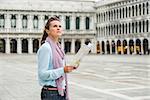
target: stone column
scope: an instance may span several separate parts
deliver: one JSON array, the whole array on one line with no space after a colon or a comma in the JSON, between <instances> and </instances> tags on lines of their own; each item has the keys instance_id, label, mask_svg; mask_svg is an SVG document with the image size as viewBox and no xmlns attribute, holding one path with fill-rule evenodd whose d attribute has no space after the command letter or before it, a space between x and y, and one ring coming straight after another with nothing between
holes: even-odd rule
<instances>
[{"instance_id":1,"label":"stone column","mask_svg":"<svg viewBox=\"0 0 150 100\"><path fill-rule=\"evenodd\" d=\"M62 23L63 25L62 15L60 16L59 17L62 27L63 29L63 27ZM52 15L49 15L49 18L52 18L50 16ZM45 21L44 24L46 24Z\"/></svg>"},{"instance_id":2,"label":"stone column","mask_svg":"<svg viewBox=\"0 0 150 100\"><path fill-rule=\"evenodd\" d=\"M75 15L72 15L71 18L71 30L75 30L75 23L76 25L75 21L76 23L75 19Z\"/></svg>"},{"instance_id":3,"label":"stone column","mask_svg":"<svg viewBox=\"0 0 150 100\"><path fill-rule=\"evenodd\" d=\"M39 24L38 22L39 26L38 24L40 30L44 29L44 17L45 16L41 15L39 17Z\"/></svg>"},{"instance_id":4,"label":"stone column","mask_svg":"<svg viewBox=\"0 0 150 100\"><path fill-rule=\"evenodd\" d=\"M102 54L102 41L99 40L100 46L100 54Z\"/></svg>"},{"instance_id":5,"label":"stone column","mask_svg":"<svg viewBox=\"0 0 150 100\"><path fill-rule=\"evenodd\" d=\"M123 48L123 40L119 40L121 41L121 54L124 54L124 50L123 52L124 49Z\"/></svg>"},{"instance_id":6,"label":"stone column","mask_svg":"<svg viewBox=\"0 0 150 100\"><path fill-rule=\"evenodd\" d=\"M31 31L33 28L33 15L28 15L28 29Z\"/></svg>"},{"instance_id":7,"label":"stone column","mask_svg":"<svg viewBox=\"0 0 150 100\"><path fill-rule=\"evenodd\" d=\"M6 38L6 54L10 54L10 39L8 38Z\"/></svg>"},{"instance_id":8,"label":"stone column","mask_svg":"<svg viewBox=\"0 0 150 100\"><path fill-rule=\"evenodd\" d=\"M19 14L16 16L17 20L17 25L16 25L19 32L22 27L22 15Z\"/></svg>"},{"instance_id":9,"label":"stone column","mask_svg":"<svg viewBox=\"0 0 150 100\"><path fill-rule=\"evenodd\" d=\"M145 32L143 30L143 21L141 21L141 33Z\"/></svg>"},{"instance_id":10,"label":"stone column","mask_svg":"<svg viewBox=\"0 0 150 100\"><path fill-rule=\"evenodd\" d=\"M96 45L97 47L95 39L92 39L92 42L91 40L93 47L91 51L92 53L96 54Z\"/></svg>"},{"instance_id":11,"label":"stone column","mask_svg":"<svg viewBox=\"0 0 150 100\"><path fill-rule=\"evenodd\" d=\"M150 53L150 37L148 37L148 47ZM150 25L149 24L149 26L150 26Z\"/></svg>"},{"instance_id":12,"label":"stone column","mask_svg":"<svg viewBox=\"0 0 150 100\"><path fill-rule=\"evenodd\" d=\"M80 19L81 17L80 28L81 30L85 30L85 16L81 16Z\"/></svg>"},{"instance_id":13,"label":"stone column","mask_svg":"<svg viewBox=\"0 0 150 100\"><path fill-rule=\"evenodd\" d=\"M127 40L127 54L129 55L130 54L129 47L129 38L125 40Z\"/></svg>"},{"instance_id":14,"label":"stone column","mask_svg":"<svg viewBox=\"0 0 150 100\"><path fill-rule=\"evenodd\" d=\"M142 38L140 39L141 43L141 54L144 54L143 47L143 39Z\"/></svg>"},{"instance_id":15,"label":"stone column","mask_svg":"<svg viewBox=\"0 0 150 100\"><path fill-rule=\"evenodd\" d=\"M146 31L146 19L145 22L145 24L144 31L145 29L144 34ZM149 26L150 26L150 25L149 24Z\"/></svg>"},{"instance_id":16,"label":"stone column","mask_svg":"<svg viewBox=\"0 0 150 100\"><path fill-rule=\"evenodd\" d=\"M137 23L137 32L139 35L139 23Z\"/></svg>"},{"instance_id":17,"label":"stone column","mask_svg":"<svg viewBox=\"0 0 150 100\"><path fill-rule=\"evenodd\" d=\"M136 39L135 38L133 39L134 43L134 54L136 54Z\"/></svg>"},{"instance_id":18,"label":"stone column","mask_svg":"<svg viewBox=\"0 0 150 100\"><path fill-rule=\"evenodd\" d=\"M33 52L33 45L32 38L29 38L29 42L28 47L29 54L32 54Z\"/></svg>"},{"instance_id":19,"label":"stone column","mask_svg":"<svg viewBox=\"0 0 150 100\"><path fill-rule=\"evenodd\" d=\"M129 16L129 6L127 6L127 19Z\"/></svg>"},{"instance_id":20,"label":"stone column","mask_svg":"<svg viewBox=\"0 0 150 100\"><path fill-rule=\"evenodd\" d=\"M38 39L39 43L39 48L41 45L41 39L42 38Z\"/></svg>"},{"instance_id":21,"label":"stone column","mask_svg":"<svg viewBox=\"0 0 150 100\"><path fill-rule=\"evenodd\" d=\"M90 30L93 30L94 29L94 25L95 21L94 20L94 16L91 16L90 19L90 23L89 21L90 25Z\"/></svg>"},{"instance_id":22,"label":"stone column","mask_svg":"<svg viewBox=\"0 0 150 100\"><path fill-rule=\"evenodd\" d=\"M132 27L132 22L130 23L129 21L130 25L130 34L133 34Z\"/></svg>"},{"instance_id":23,"label":"stone column","mask_svg":"<svg viewBox=\"0 0 150 100\"><path fill-rule=\"evenodd\" d=\"M143 15L143 9L146 9L142 6L144 5L141 5L141 15Z\"/></svg>"},{"instance_id":24,"label":"stone column","mask_svg":"<svg viewBox=\"0 0 150 100\"><path fill-rule=\"evenodd\" d=\"M74 54L75 52L75 39L73 38L71 42L71 53Z\"/></svg>"},{"instance_id":25,"label":"stone column","mask_svg":"<svg viewBox=\"0 0 150 100\"><path fill-rule=\"evenodd\" d=\"M123 23L121 23L121 28L120 26L121 32L120 34L123 35Z\"/></svg>"},{"instance_id":26,"label":"stone column","mask_svg":"<svg viewBox=\"0 0 150 100\"><path fill-rule=\"evenodd\" d=\"M131 22L127 22L127 34L129 34L129 23Z\"/></svg>"},{"instance_id":27,"label":"stone column","mask_svg":"<svg viewBox=\"0 0 150 100\"><path fill-rule=\"evenodd\" d=\"M105 39L104 42L105 46L104 44L105 48L104 46L105 49L105 54L107 54L107 43Z\"/></svg>"},{"instance_id":28,"label":"stone column","mask_svg":"<svg viewBox=\"0 0 150 100\"><path fill-rule=\"evenodd\" d=\"M136 33L136 23L134 21L134 33Z\"/></svg>"},{"instance_id":29,"label":"stone column","mask_svg":"<svg viewBox=\"0 0 150 100\"><path fill-rule=\"evenodd\" d=\"M61 47L64 51L64 38L61 38Z\"/></svg>"},{"instance_id":30,"label":"stone column","mask_svg":"<svg viewBox=\"0 0 150 100\"><path fill-rule=\"evenodd\" d=\"M10 29L11 27L11 14L6 14L5 16L6 20L5 23L5 27L6 29Z\"/></svg>"},{"instance_id":31,"label":"stone column","mask_svg":"<svg viewBox=\"0 0 150 100\"><path fill-rule=\"evenodd\" d=\"M115 39L115 54L118 54L117 43L117 39Z\"/></svg>"},{"instance_id":32,"label":"stone column","mask_svg":"<svg viewBox=\"0 0 150 100\"><path fill-rule=\"evenodd\" d=\"M139 5L137 8L137 16L139 16Z\"/></svg>"},{"instance_id":33,"label":"stone column","mask_svg":"<svg viewBox=\"0 0 150 100\"><path fill-rule=\"evenodd\" d=\"M85 43L85 39L82 39L81 42L81 48Z\"/></svg>"},{"instance_id":34,"label":"stone column","mask_svg":"<svg viewBox=\"0 0 150 100\"><path fill-rule=\"evenodd\" d=\"M134 16L136 16L136 7L134 7Z\"/></svg>"},{"instance_id":35,"label":"stone column","mask_svg":"<svg viewBox=\"0 0 150 100\"><path fill-rule=\"evenodd\" d=\"M62 26L65 31L66 28L66 16L64 15L62 15L61 22Z\"/></svg>"},{"instance_id":36,"label":"stone column","mask_svg":"<svg viewBox=\"0 0 150 100\"><path fill-rule=\"evenodd\" d=\"M21 51L22 46L21 43L21 39L19 37L17 40L17 53L19 54L23 53Z\"/></svg>"},{"instance_id":37,"label":"stone column","mask_svg":"<svg viewBox=\"0 0 150 100\"><path fill-rule=\"evenodd\" d=\"M109 40L110 48L110 54L112 54L112 42L113 41Z\"/></svg>"}]
</instances>

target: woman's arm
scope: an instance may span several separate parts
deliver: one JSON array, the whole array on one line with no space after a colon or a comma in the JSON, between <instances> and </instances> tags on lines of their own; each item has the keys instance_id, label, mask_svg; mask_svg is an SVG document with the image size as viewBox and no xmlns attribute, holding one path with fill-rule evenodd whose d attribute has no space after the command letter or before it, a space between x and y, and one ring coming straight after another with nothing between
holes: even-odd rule
<instances>
[{"instance_id":1,"label":"woman's arm","mask_svg":"<svg viewBox=\"0 0 150 100\"><path fill-rule=\"evenodd\" d=\"M64 74L64 67L59 68L55 69L53 69L52 60L52 54L51 47L48 46L50 45L43 44L39 51L38 52L38 70L39 78L41 78L43 80L54 80L60 77Z\"/></svg>"}]
</instances>

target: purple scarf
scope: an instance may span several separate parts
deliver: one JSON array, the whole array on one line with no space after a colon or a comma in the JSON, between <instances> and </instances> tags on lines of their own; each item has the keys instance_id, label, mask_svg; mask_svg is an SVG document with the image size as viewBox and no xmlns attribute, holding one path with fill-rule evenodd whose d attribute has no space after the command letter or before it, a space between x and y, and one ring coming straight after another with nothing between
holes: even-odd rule
<instances>
[{"instance_id":1,"label":"purple scarf","mask_svg":"<svg viewBox=\"0 0 150 100\"><path fill-rule=\"evenodd\" d=\"M52 49L52 54L53 56L52 61L54 70L55 69L63 67L63 62L65 55L64 51L62 50L60 44L59 43L55 43L50 37L47 37L46 40L50 45ZM56 83L58 90L58 91L61 96L64 96L64 90L62 88L62 82L65 78L66 86L66 100L69 100L68 95L68 88L67 75L66 74L60 77L61 78L56 79Z\"/></svg>"}]
</instances>

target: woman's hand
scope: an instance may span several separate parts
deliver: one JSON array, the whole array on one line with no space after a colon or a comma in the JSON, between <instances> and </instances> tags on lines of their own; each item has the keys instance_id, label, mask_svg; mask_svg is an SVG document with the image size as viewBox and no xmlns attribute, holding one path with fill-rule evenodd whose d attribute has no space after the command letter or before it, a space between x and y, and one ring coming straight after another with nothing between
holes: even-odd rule
<instances>
[{"instance_id":1,"label":"woman's hand","mask_svg":"<svg viewBox=\"0 0 150 100\"><path fill-rule=\"evenodd\" d=\"M69 73L76 69L76 67L72 66L66 66L65 65L64 70L65 73Z\"/></svg>"}]
</instances>

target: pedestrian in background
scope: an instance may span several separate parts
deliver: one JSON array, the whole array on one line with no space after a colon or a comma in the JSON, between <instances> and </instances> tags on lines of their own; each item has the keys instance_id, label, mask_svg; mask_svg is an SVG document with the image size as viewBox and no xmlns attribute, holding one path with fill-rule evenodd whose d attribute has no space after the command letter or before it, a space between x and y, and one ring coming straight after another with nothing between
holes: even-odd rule
<instances>
[{"instance_id":1,"label":"pedestrian in background","mask_svg":"<svg viewBox=\"0 0 150 100\"><path fill-rule=\"evenodd\" d=\"M37 53L38 63L38 76L39 82L42 87L41 94L41 100L69 100L68 93L68 86L66 73L69 73L76 69L73 67L75 66L66 66L65 63L65 54L60 45L58 40L62 34L62 29L60 21L58 17L51 17L47 22L45 26L45 27L41 42L41 46L38 51Z\"/></svg>"}]
</instances>

